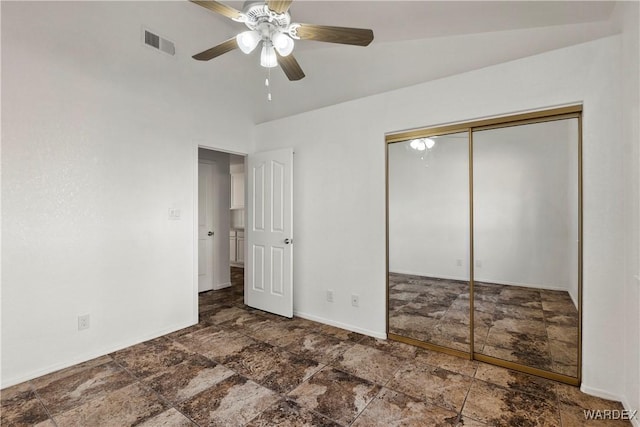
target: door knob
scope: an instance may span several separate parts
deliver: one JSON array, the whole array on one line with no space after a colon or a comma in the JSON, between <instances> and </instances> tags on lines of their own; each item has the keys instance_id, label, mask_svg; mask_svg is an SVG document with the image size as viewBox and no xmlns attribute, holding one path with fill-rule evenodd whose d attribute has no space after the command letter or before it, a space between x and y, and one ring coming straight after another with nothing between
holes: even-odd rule
<instances>
[{"instance_id":1,"label":"door knob","mask_svg":"<svg viewBox=\"0 0 640 427\"><path fill-rule=\"evenodd\" d=\"M214 232L210 231L209 231L207 235L209 236L213 236L214 234Z\"/></svg>"},{"instance_id":2,"label":"door knob","mask_svg":"<svg viewBox=\"0 0 640 427\"><path fill-rule=\"evenodd\" d=\"M285 244L289 244L292 243L292 239L286 238L284 241Z\"/></svg>"}]
</instances>

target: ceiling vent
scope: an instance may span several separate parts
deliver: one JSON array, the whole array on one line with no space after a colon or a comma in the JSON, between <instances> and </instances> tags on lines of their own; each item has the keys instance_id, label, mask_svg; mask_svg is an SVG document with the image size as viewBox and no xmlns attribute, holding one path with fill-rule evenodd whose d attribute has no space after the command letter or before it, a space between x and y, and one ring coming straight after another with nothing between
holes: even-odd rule
<instances>
[{"instance_id":1,"label":"ceiling vent","mask_svg":"<svg viewBox=\"0 0 640 427\"><path fill-rule=\"evenodd\" d=\"M144 44L154 49L159 50L170 55L175 55L175 47L174 43L156 34L145 28L143 28L143 40Z\"/></svg>"}]
</instances>

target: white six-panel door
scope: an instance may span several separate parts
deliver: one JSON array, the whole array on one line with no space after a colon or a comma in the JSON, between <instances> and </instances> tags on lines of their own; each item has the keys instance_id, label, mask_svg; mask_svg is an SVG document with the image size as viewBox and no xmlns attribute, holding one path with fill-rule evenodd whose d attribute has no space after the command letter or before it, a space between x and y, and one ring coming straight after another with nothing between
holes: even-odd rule
<instances>
[{"instance_id":1,"label":"white six-panel door","mask_svg":"<svg viewBox=\"0 0 640 427\"><path fill-rule=\"evenodd\" d=\"M293 218L292 211L293 149L281 149L248 156L247 179L247 213L248 223L246 228L247 258L245 265L245 303L251 307L288 317L293 317Z\"/></svg>"}]
</instances>

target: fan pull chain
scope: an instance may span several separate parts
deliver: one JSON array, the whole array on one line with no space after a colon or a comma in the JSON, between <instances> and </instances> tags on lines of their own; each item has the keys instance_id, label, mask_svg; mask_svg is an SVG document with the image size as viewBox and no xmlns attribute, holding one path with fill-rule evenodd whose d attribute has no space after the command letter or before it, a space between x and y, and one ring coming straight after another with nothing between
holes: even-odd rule
<instances>
[{"instance_id":1,"label":"fan pull chain","mask_svg":"<svg viewBox=\"0 0 640 427\"><path fill-rule=\"evenodd\" d=\"M270 86L270 68L267 68L267 76L265 80L265 86L267 89L267 100L270 102L272 100L272 96Z\"/></svg>"}]
</instances>

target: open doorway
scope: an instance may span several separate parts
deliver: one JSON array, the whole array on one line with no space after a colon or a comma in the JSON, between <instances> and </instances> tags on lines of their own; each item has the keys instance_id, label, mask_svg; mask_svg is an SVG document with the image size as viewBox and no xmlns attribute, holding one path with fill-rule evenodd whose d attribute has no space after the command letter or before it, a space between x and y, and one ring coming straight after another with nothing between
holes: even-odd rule
<instances>
[{"instance_id":1,"label":"open doorway","mask_svg":"<svg viewBox=\"0 0 640 427\"><path fill-rule=\"evenodd\" d=\"M244 157L238 155L202 148L198 148L198 199L197 222L198 256L198 292L201 296L205 293L215 292L232 287L238 287L241 291L244 286L244 260L245 256L244 233L245 216L244 201L245 176L244 171Z\"/></svg>"},{"instance_id":2,"label":"open doorway","mask_svg":"<svg viewBox=\"0 0 640 427\"><path fill-rule=\"evenodd\" d=\"M198 179L196 183L198 207L195 211L197 235L194 262L195 282L202 280L202 286L196 286L194 310L202 320L202 294L214 292L232 287L235 281L239 286L237 298L250 307L287 317L293 317L293 149L285 148L257 153L244 157L205 148L199 148L197 159ZM211 206L212 213L210 221L206 210ZM245 261L247 269L246 277L244 273ZM232 262L235 274L231 274ZM209 270L213 281L209 281ZM252 223L247 224L248 217Z\"/></svg>"},{"instance_id":3,"label":"open doorway","mask_svg":"<svg viewBox=\"0 0 640 427\"><path fill-rule=\"evenodd\" d=\"M245 217L246 219L245 202L246 176L245 171L245 156L230 154L230 212L231 216L230 221L229 243L230 273L231 283L235 294L243 296L244 286L244 267L246 250L245 237Z\"/></svg>"}]
</instances>

